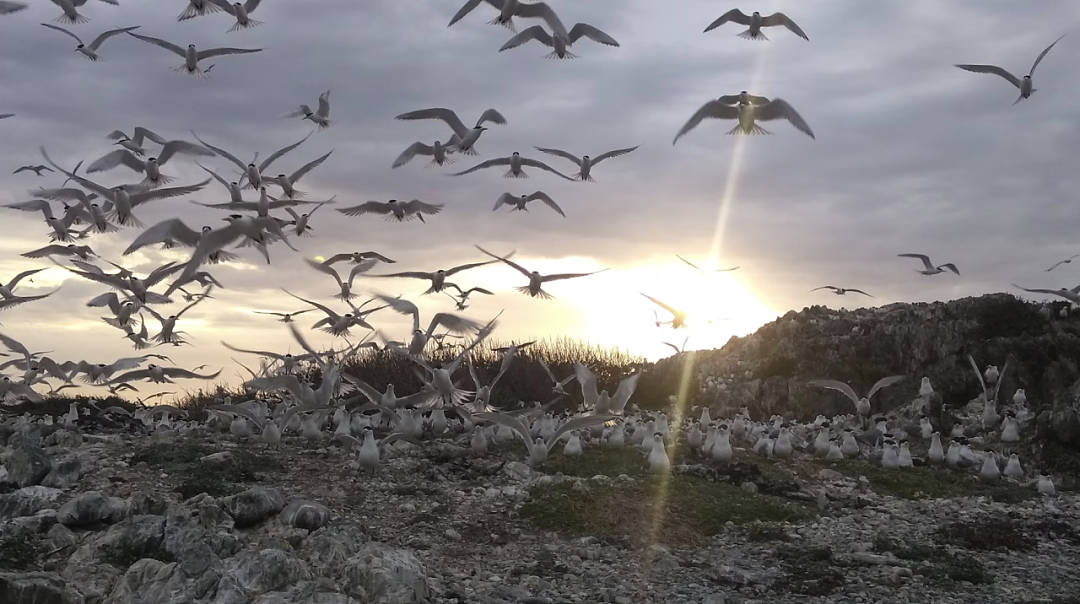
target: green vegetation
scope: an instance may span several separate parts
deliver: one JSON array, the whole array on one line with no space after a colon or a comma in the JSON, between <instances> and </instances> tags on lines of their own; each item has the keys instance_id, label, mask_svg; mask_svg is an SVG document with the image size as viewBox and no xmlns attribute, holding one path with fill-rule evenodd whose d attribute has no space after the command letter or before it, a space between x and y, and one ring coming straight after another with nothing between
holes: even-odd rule
<instances>
[{"instance_id":1,"label":"green vegetation","mask_svg":"<svg viewBox=\"0 0 1080 604\"><path fill-rule=\"evenodd\" d=\"M775 541L787 542L791 539L786 529L781 525L776 523L760 522L750 523L745 528L748 541L761 543Z\"/></svg>"},{"instance_id":2,"label":"green vegetation","mask_svg":"<svg viewBox=\"0 0 1080 604\"><path fill-rule=\"evenodd\" d=\"M992 516L975 520L952 522L938 529L937 534L943 541L967 549L985 551L1030 551L1037 546L1038 540L1027 533L1022 522L1003 516Z\"/></svg>"},{"instance_id":3,"label":"green vegetation","mask_svg":"<svg viewBox=\"0 0 1080 604\"><path fill-rule=\"evenodd\" d=\"M991 484L980 482L970 476L954 473L947 470L921 467L887 470L860 460L818 461L816 462L851 477L865 476L876 493L905 499L946 498L973 496L984 496L1003 503L1011 504L1034 498L1037 494L1032 490L1007 481Z\"/></svg>"},{"instance_id":4,"label":"green vegetation","mask_svg":"<svg viewBox=\"0 0 1080 604\"><path fill-rule=\"evenodd\" d=\"M20 532L0 539L0 570L32 570L36 569L41 547L36 534Z\"/></svg>"},{"instance_id":5,"label":"green vegetation","mask_svg":"<svg viewBox=\"0 0 1080 604\"><path fill-rule=\"evenodd\" d=\"M806 547L784 546L777 551L777 555L783 562L787 575L779 582L778 587L789 592L812 596L823 596L831 594L845 584L844 573L834 565L833 554L830 547Z\"/></svg>"},{"instance_id":6,"label":"green vegetation","mask_svg":"<svg viewBox=\"0 0 1080 604\"><path fill-rule=\"evenodd\" d=\"M282 465L277 459L242 448L229 450L228 458L219 462L203 462L201 458L219 452L209 445L191 442L150 444L137 450L132 459L131 464L144 462L153 467L162 469L181 482L173 489L186 499L204 492L215 497L227 496L244 490L246 484L260 481L259 474L282 471Z\"/></svg>"},{"instance_id":7,"label":"green vegetation","mask_svg":"<svg viewBox=\"0 0 1080 604\"><path fill-rule=\"evenodd\" d=\"M979 560L971 556L948 551L940 545L914 544L903 543L880 535L874 541L874 549L881 554L890 553L901 559L916 563L912 569L915 573L923 575L929 583L939 587L954 588L963 582L975 584L988 584L993 582L994 578L985 568Z\"/></svg>"}]
</instances>

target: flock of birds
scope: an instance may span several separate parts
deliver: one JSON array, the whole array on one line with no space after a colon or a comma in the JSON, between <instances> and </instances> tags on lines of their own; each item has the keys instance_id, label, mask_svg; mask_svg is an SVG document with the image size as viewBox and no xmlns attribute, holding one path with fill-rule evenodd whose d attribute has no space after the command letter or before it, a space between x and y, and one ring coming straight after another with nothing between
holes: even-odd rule
<instances>
[{"instance_id":1,"label":"flock of birds","mask_svg":"<svg viewBox=\"0 0 1080 604\"><path fill-rule=\"evenodd\" d=\"M547 300L546 283L585 277L596 273L541 274L512 260L513 252L497 253L475 246L486 259L446 269L368 274L375 266L396 262L375 251L343 253L307 265L334 280L333 298L346 305L344 312L286 291L309 308L277 314L307 354L295 355L227 347L265 359L246 384L251 400L211 408L239 438L257 436L272 444L293 429L310 438L320 438L324 427L358 447L361 463L373 470L381 447L397 441L464 430L474 450L483 451L488 441L522 438L533 464L542 463L553 446L565 437L564 454L577 455L591 435L613 445L632 443L647 449L650 466L658 471L669 465L664 445L672 430L665 415L625 414L640 373L623 379L614 395L598 391L595 375L579 362L573 375L552 378L552 393L558 395L572 378L580 383L585 401L583 414L560 420L540 407L505 413L490 406L490 393L524 344L506 348L498 377L483 385L471 365L471 352L495 330L498 316L485 324L450 312L435 312L425 330L415 303L379 293L357 306L356 277L419 279L430 284L425 294L444 293L461 312L473 294L495 295L482 287L465 288L449 280L473 268L500 262L520 273L528 283L517 288L523 294ZM117 131L106 135L119 147L85 166L62 167L41 147L45 164L22 166L14 171L65 179L58 186L30 190L31 199L3 207L42 215L52 243L22 254L25 258L48 259L65 270L111 289L85 303L109 311L103 321L122 331L135 349L190 344L181 328L184 315L222 286L205 267L240 259L236 249L253 247L270 263L269 247L279 242L297 252L289 237L313 237L312 219L322 206L337 204L334 198L311 202L297 186L332 155L332 149L289 173L271 174L270 167L305 143L315 132L264 157L247 162L191 132L192 140L164 137L144 127ZM745 442L761 453L782 458L799 448L800 432L818 430L811 452L826 457L862 455L887 467L911 463L901 432L881 419L869 430L834 435L833 428L868 419L869 405L844 385L820 383L846 393L856 404L858 414L787 428L781 418L755 424L744 411L729 424L710 421L706 412L685 427L689 444L717 461L731 461L733 443ZM5 402L41 400L43 386L51 396L80 382L118 393L137 390L135 382L171 383L175 379L211 380L220 375L149 362L172 362L166 355L148 353L108 363L56 360L0 333L0 341L14 357L0 365L0 371L17 370L21 375L3 375L0 390ZM451 26L485 5L499 12L491 22L515 31L500 52L534 41L553 49L548 58L574 59L569 49L583 38L615 48L620 43L597 27L579 22L569 29L546 3L511 0L470 0L449 20ZM445 139L412 142L390 165L396 170L422 154L440 167L479 153L475 147L489 125L506 125L507 119L496 109L485 109L471 128L447 108L429 108L399 114L397 120L438 120L450 128ZM729 134L771 134L758 123L783 119L812 139L815 133L789 102L741 92L705 102L676 134L673 145L707 118L736 121ZM184 61L174 70L204 79L215 65L207 60L262 52L259 48L185 46L137 32L139 26L110 29L89 42L65 27L43 23L44 27L75 39L77 52L96 63L106 42L123 35L174 54ZM360 348L381 346L412 360L424 373L424 387L412 395L398 398L392 385L382 394L341 368ZM526 169L547 172L564 180L590 182L599 163L634 152L636 145L592 156L537 146L538 152L573 163L578 172L570 176L542 161L515 152L450 174L459 177L490 168L506 168L504 178L527 179ZM153 245L191 250L186 262L168 262L143 277L94 253L85 240L127 228L142 229L122 255ZM224 226L193 228L177 217L147 227L135 216L145 203L188 196L217 184L224 202L198 205L228 211ZM254 28L260 1L190 0L178 19L213 22L209 15L220 12L233 22L229 32ZM345 216L380 215L391 221L425 220L442 212L442 204L390 199L336 209ZM808 42L808 35L784 13L748 15L734 8L707 26L706 33L729 23L748 27L738 37L766 41L765 28L784 28ZM960 433L942 455L940 439L920 424L917 436L934 439L929 459L962 468L981 459L981 476L992 474L1000 459L970 452ZM312 328L346 339L356 327L368 330L362 341L328 352L315 352L294 324L296 316L311 311L321 316ZM1019 89L1018 102L1034 94L1033 72L1057 41L1040 53L1028 74L1019 78L993 65L957 65L968 72L997 74ZM380 310L413 317L413 332L401 341L388 340L368 320ZM539 189L531 194L502 193L493 207L525 212L537 200L564 217L563 207ZM310 121L318 132L333 127L329 89L318 97L316 110L304 104L286 116ZM21 296L15 291L21 282L46 269L38 267L0 284L0 311L52 295ZM168 431L190 425L169 419L181 411L162 405L135 413L144 424ZM171 186L175 178L162 171L177 162L191 160L208 175L196 184ZM468 340L452 363L434 365L426 351L449 336ZM88 0L50 0L61 12L56 22L79 27L89 20L79 12ZM960 274L954 263L935 264L925 254L899 254L922 261L921 275ZM687 312L642 293L672 318L655 324L686 327ZM92 179L112 171L143 178L138 183L106 186ZM318 388L295 377L304 362L321 367ZM470 369L476 390L459 389L453 375L464 367ZM199 163L212 157L237 170L235 178ZM1019 429L1018 418L1007 416L1000 425L1002 441ZM1059 295L1080 303L1080 289L1027 291ZM27 3L0 0L0 14L17 14ZM173 303L176 295L187 305L166 317L159 307ZM538 19L544 23L516 32L514 19ZM829 285L816 290L871 295L862 290ZM1016 475L1014 459L1005 462L1004 475ZM74 409L64 421L77 421L80 413Z\"/></svg>"}]
</instances>

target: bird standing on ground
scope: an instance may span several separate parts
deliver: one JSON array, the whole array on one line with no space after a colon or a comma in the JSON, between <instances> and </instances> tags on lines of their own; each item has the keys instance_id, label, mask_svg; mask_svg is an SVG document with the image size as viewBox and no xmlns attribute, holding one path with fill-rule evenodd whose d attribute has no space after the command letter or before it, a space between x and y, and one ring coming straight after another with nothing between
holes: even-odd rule
<instances>
[{"instance_id":1,"label":"bird standing on ground","mask_svg":"<svg viewBox=\"0 0 1080 604\"><path fill-rule=\"evenodd\" d=\"M998 66L981 64L957 64L956 67L976 73L987 73L999 76L1018 88L1020 96L1014 101L1013 106L1024 99L1029 98L1036 90L1033 86L1033 73L1040 62L1047 54L1066 34L1063 34L1040 53L1034 62L1028 74L1019 79L1008 71Z\"/></svg>"}]
</instances>

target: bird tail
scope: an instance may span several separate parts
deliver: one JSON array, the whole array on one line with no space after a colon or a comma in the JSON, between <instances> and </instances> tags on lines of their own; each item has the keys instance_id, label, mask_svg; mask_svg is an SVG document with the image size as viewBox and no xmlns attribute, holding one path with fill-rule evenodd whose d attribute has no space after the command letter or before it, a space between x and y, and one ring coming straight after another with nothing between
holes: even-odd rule
<instances>
[{"instance_id":1,"label":"bird tail","mask_svg":"<svg viewBox=\"0 0 1080 604\"><path fill-rule=\"evenodd\" d=\"M119 226L107 220L104 222L104 226L94 225L93 230L98 233L111 233L116 232L120 230Z\"/></svg>"},{"instance_id":2,"label":"bird tail","mask_svg":"<svg viewBox=\"0 0 1080 604\"><path fill-rule=\"evenodd\" d=\"M153 180L149 178L144 178L140 185L149 189L152 188L158 188L163 185L173 182L175 178L163 174L159 174L157 179Z\"/></svg>"},{"instance_id":3,"label":"bird tail","mask_svg":"<svg viewBox=\"0 0 1080 604\"><path fill-rule=\"evenodd\" d=\"M501 15L488 22L488 24L497 25L501 25L507 28L512 32L516 33L516 28L513 22L512 17L505 22L501 22Z\"/></svg>"},{"instance_id":4,"label":"bird tail","mask_svg":"<svg viewBox=\"0 0 1080 604\"><path fill-rule=\"evenodd\" d=\"M112 326L121 330L123 327L119 320L113 317L102 317L103 321Z\"/></svg>"},{"instance_id":5,"label":"bird tail","mask_svg":"<svg viewBox=\"0 0 1080 604\"><path fill-rule=\"evenodd\" d=\"M291 195L282 195L289 199L299 199L305 197L308 193L298 190L294 189Z\"/></svg>"},{"instance_id":6,"label":"bird tail","mask_svg":"<svg viewBox=\"0 0 1080 604\"><path fill-rule=\"evenodd\" d=\"M567 49L561 56L557 51L553 51L544 58L553 59L571 59L578 58L578 55L572 53Z\"/></svg>"},{"instance_id":7,"label":"bird tail","mask_svg":"<svg viewBox=\"0 0 1080 604\"><path fill-rule=\"evenodd\" d=\"M733 129L727 132L728 135L738 134L755 135L772 135L773 133L763 128L759 125L755 123L748 128L744 128L741 124L736 125Z\"/></svg>"},{"instance_id":8,"label":"bird tail","mask_svg":"<svg viewBox=\"0 0 1080 604\"><path fill-rule=\"evenodd\" d=\"M83 24L90 21L76 11L74 17L69 17L66 13L53 20L58 23L71 24Z\"/></svg>"},{"instance_id":9,"label":"bird tail","mask_svg":"<svg viewBox=\"0 0 1080 604\"><path fill-rule=\"evenodd\" d=\"M245 24L241 24L240 22L236 22L228 31L229 33L237 31L240 29L247 29L256 27L264 23L263 22L250 19L249 18Z\"/></svg>"},{"instance_id":10,"label":"bird tail","mask_svg":"<svg viewBox=\"0 0 1080 604\"><path fill-rule=\"evenodd\" d=\"M348 327L342 330L335 330L332 325L328 325L328 326L321 328L321 331L335 336L344 337L350 337L351 335Z\"/></svg>"},{"instance_id":11,"label":"bird tail","mask_svg":"<svg viewBox=\"0 0 1080 604\"><path fill-rule=\"evenodd\" d=\"M535 296L530 292L530 288L527 286L522 286L514 288L519 292L534 297L536 297L547 300L554 299L552 295L542 289L541 288Z\"/></svg>"},{"instance_id":12,"label":"bird tail","mask_svg":"<svg viewBox=\"0 0 1080 604\"><path fill-rule=\"evenodd\" d=\"M344 301L354 299L359 295L355 293L351 292L346 294L339 293L330 297L337 300Z\"/></svg>"},{"instance_id":13,"label":"bird tail","mask_svg":"<svg viewBox=\"0 0 1080 604\"><path fill-rule=\"evenodd\" d=\"M432 161L424 168L429 168L437 165L439 166L451 164L455 163L457 161L452 158L448 156L444 156L442 163L435 159L430 160Z\"/></svg>"},{"instance_id":14,"label":"bird tail","mask_svg":"<svg viewBox=\"0 0 1080 604\"><path fill-rule=\"evenodd\" d=\"M750 29L748 29L740 34L739 33L737 37L750 40L763 41L770 41L763 31L759 30L755 36Z\"/></svg>"},{"instance_id":15,"label":"bird tail","mask_svg":"<svg viewBox=\"0 0 1080 604\"><path fill-rule=\"evenodd\" d=\"M118 224L122 226L130 226L142 229L146 226L131 214L127 214L126 216L121 216L117 213L114 213L108 218L115 219Z\"/></svg>"},{"instance_id":16,"label":"bird tail","mask_svg":"<svg viewBox=\"0 0 1080 604\"><path fill-rule=\"evenodd\" d=\"M304 231L298 234L295 235L297 236L307 238L314 238L315 236L312 232L313 229L310 227L306 227L308 228Z\"/></svg>"},{"instance_id":17,"label":"bird tail","mask_svg":"<svg viewBox=\"0 0 1080 604\"><path fill-rule=\"evenodd\" d=\"M585 182L594 182L596 181L592 178L591 174L583 179L581 172L578 173L574 175L574 179L577 180Z\"/></svg>"},{"instance_id":18,"label":"bird tail","mask_svg":"<svg viewBox=\"0 0 1080 604\"><path fill-rule=\"evenodd\" d=\"M508 170L503 176L503 178L511 178L520 179L529 178L529 177L522 168L516 175L513 170Z\"/></svg>"},{"instance_id":19,"label":"bird tail","mask_svg":"<svg viewBox=\"0 0 1080 604\"><path fill-rule=\"evenodd\" d=\"M155 292L147 292L145 296L145 304L166 304L171 302L170 298L166 297L165 295L159 294Z\"/></svg>"},{"instance_id":20,"label":"bird tail","mask_svg":"<svg viewBox=\"0 0 1080 604\"><path fill-rule=\"evenodd\" d=\"M186 63L178 66L173 69L180 73L185 73L203 79L209 79L202 69L197 66L192 70L188 70Z\"/></svg>"}]
</instances>

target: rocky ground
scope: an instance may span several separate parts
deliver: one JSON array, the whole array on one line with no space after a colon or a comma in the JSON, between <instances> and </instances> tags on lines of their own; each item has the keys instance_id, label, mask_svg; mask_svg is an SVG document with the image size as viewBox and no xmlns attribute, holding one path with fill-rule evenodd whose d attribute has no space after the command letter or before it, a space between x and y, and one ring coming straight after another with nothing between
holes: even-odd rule
<instances>
[{"instance_id":1,"label":"rocky ground","mask_svg":"<svg viewBox=\"0 0 1080 604\"><path fill-rule=\"evenodd\" d=\"M3 604L142 603L360 603L365 602L682 603L947 602L966 603L1075 602L1080 590L1080 499L1072 491L1045 498L1021 484L983 485L969 475L922 467L889 473L861 462L775 461L748 456L727 468L703 464L677 450L672 475L659 478L645 474L643 456L633 448L590 447L583 458L552 457L539 473L522 464L525 448L514 442L478 458L451 441L395 445L374 477L366 476L341 448L293 441L272 449L257 443L235 443L227 435L141 436L105 431L86 433L41 425L31 434L0 425L4 469L0 469L0 600Z\"/></svg>"}]
</instances>

